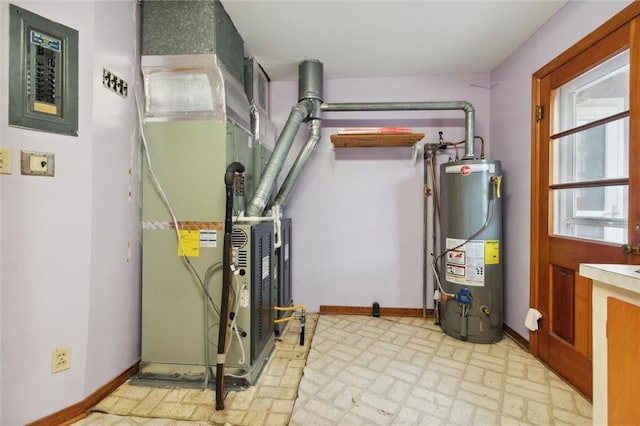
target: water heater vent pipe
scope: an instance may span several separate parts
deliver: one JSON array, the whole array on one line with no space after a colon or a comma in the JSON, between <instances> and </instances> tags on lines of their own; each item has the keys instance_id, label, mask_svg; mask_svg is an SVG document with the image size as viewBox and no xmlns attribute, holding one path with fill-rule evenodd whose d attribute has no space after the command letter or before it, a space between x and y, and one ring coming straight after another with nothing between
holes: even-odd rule
<instances>
[{"instance_id":1,"label":"water heater vent pipe","mask_svg":"<svg viewBox=\"0 0 640 426\"><path fill-rule=\"evenodd\" d=\"M278 192L274 201L274 206L284 206L292 188L297 180L297 179L312 153L321 137L320 123L320 119L313 119L309 121L309 136L304 146L296 158L294 163L291 168ZM318 106L320 105L318 101Z\"/></svg>"},{"instance_id":2,"label":"water heater vent pipe","mask_svg":"<svg viewBox=\"0 0 640 426\"><path fill-rule=\"evenodd\" d=\"M475 158L474 154L475 120L475 109L468 101L434 101L432 102L392 102L370 103L324 103L320 106L322 111L333 112L360 111L398 111L403 110L407 111L430 110L462 110L465 114L465 154L462 160L471 160Z\"/></svg>"},{"instance_id":3,"label":"water heater vent pipe","mask_svg":"<svg viewBox=\"0 0 640 426\"><path fill-rule=\"evenodd\" d=\"M272 186L276 180L283 166L292 144L300 125L313 108L313 102L308 99L304 99L292 108L288 119L276 143L273 153L269 162L254 194L247 208L247 216L261 216L271 194Z\"/></svg>"},{"instance_id":4,"label":"water heater vent pipe","mask_svg":"<svg viewBox=\"0 0 640 426\"><path fill-rule=\"evenodd\" d=\"M299 66L298 104L293 108L277 141L274 151L255 192L247 207L246 216L251 217L262 216L269 200L273 186L284 164L298 130L302 122L309 121L309 133L307 141L297 157L274 201L274 206L284 206L291 190L320 138L320 128L321 112L378 111L460 110L465 113L465 154L461 160L475 160L474 152L475 124L475 109L468 101L399 102L363 103L323 103L323 63L317 60L304 60Z\"/></svg>"},{"instance_id":5,"label":"water heater vent pipe","mask_svg":"<svg viewBox=\"0 0 640 426\"><path fill-rule=\"evenodd\" d=\"M320 106L322 101L323 85L323 64L318 60L305 60L299 64L298 104L292 110L278 139L269 162L247 209L247 216L258 216L262 215L271 194L272 189L282 168L290 150L301 123L310 120L308 140L298 156L277 196L276 205L283 205L297 178L320 138Z\"/></svg>"}]
</instances>

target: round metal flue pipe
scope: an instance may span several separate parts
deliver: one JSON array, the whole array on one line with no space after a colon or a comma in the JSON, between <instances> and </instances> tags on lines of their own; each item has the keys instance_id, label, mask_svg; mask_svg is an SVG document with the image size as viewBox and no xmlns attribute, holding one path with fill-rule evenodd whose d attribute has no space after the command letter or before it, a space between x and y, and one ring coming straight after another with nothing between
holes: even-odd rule
<instances>
[{"instance_id":1,"label":"round metal flue pipe","mask_svg":"<svg viewBox=\"0 0 640 426\"><path fill-rule=\"evenodd\" d=\"M299 64L299 90L298 101L305 99L316 99L322 102L323 90L323 63L318 60L313 59L311 60L305 60Z\"/></svg>"}]
</instances>

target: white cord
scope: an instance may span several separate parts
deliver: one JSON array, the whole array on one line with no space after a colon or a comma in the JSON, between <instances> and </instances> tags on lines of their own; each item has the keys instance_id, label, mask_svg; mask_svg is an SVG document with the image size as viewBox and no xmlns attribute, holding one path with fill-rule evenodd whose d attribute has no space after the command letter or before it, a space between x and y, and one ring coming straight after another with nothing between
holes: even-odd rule
<instances>
[{"instance_id":1,"label":"white cord","mask_svg":"<svg viewBox=\"0 0 640 426\"><path fill-rule=\"evenodd\" d=\"M456 295L451 293L447 293L443 288L441 284L437 270L436 271L435 260L433 254L432 255L430 264L434 274L435 281L441 294L443 294L449 297L455 297Z\"/></svg>"},{"instance_id":2,"label":"white cord","mask_svg":"<svg viewBox=\"0 0 640 426\"><path fill-rule=\"evenodd\" d=\"M142 107L138 93L134 85L134 95L138 119L139 129L148 170L153 184L155 188L158 192L163 203L166 207L171 217L176 237L182 253L182 259L194 275L198 282L204 295L213 307L215 312L220 315L219 309L215 304L202 278L189 259L186 252L182 238L180 236L180 231L176 215L167 196L158 179L153 168L148 145L144 128Z\"/></svg>"},{"instance_id":3,"label":"white cord","mask_svg":"<svg viewBox=\"0 0 640 426\"><path fill-rule=\"evenodd\" d=\"M241 292L247 288L247 284L244 284L239 291L236 292L236 297L234 311L234 317L231 323L232 334L231 334L225 353L227 352L231 346L233 338L234 333L235 333L241 353L241 357L238 361L239 365L245 364L246 360L246 354L242 343L240 334L237 326L237 322L240 296ZM234 274L234 280L237 284L237 276L235 271Z\"/></svg>"},{"instance_id":4,"label":"white cord","mask_svg":"<svg viewBox=\"0 0 640 426\"><path fill-rule=\"evenodd\" d=\"M137 90L134 90L134 95L136 102L136 106L138 113L138 119L141 137L150 177L164 204L170 213L178 241L181 247L182 251L186 255L182 239L180 237L178 222L174 211L169 201L167 196L159 182L153 168L146 137L144 129L143 116L137 92Z\"/></svg>"}]
</instances>

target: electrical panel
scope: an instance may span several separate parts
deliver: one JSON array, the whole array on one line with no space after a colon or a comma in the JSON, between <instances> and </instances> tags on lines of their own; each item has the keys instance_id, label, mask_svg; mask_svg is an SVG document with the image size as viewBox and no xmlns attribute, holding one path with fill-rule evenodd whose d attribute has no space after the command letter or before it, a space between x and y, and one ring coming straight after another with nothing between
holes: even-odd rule
<instances>
[{"instance_id":1,"label":"electrical panel","mask_svg":"<svg viewBox=\"0 0 640 426\"><path fill-rule=\"evenodd\" d=\"M47 19L14 5L10 5L10 79L11 83L9 91L9 125L54 133L77 136L78 124L78 31Z\"/></svg>"}]
</instances>

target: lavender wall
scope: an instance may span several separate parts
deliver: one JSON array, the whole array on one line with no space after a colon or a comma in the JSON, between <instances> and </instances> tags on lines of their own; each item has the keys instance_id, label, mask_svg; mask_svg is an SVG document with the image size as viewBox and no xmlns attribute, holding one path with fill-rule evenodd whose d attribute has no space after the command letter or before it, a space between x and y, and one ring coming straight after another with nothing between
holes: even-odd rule
<instances>
[{"instance_id":1,"label":"lavender wall","mask_svg":"<svg viewBox=\"0 0 640 426\"><path fill-rule=\"evenodd\" d=\"M446 141L464 140L464 113L460 111L436 111L429 112L323 113L322 138L290 197L285 213L293 218L293 292L295 303L303 303L312 312L318 311L320 305L370 306L376 300L383 307L422 308L423 245L423 168L420 160L414 169L411 165L410 148L337 148L334 171L331 164L330 136L339 127L370 125L410 125L417 131L425 132L427 141L436 143L439 131L443 131ZM489 91L472 85L488 86L488 74L470 75L367 79L324 80L324 102L383 102L468 100L476 107L476 133L489 141ZM297 98L297 82L271 82L271 117L277 128L281 128ZM290 156L292 160L306 138L306 130L303 125Z\"/></svg>"},{"instance_id":2,"label":"lavender wall","mask_svg":"<svg viewBox=\"0 0 640 426\"><path fill-rule=\"evenodd\" d=\"M14 174L1 176L2 294L2 388L12 390L2 393L2 424L14 425L27 423L79 402L138 360L137 340L139 335L139 245L137 241L137 194L128 199L128 168L131 161L132 141L136 139L132 96L126 99L119 98L102 87L102 67L110 68L132 83L135 69L132 48L137 38L133 16L135 0L118 2L11 1L19 6L79 31L79 137L71 137L9 127L3 113L1 131L2 146L13 148ZM55 153L55 178L22 176L19 171L19 154L21 149ZM61 346L71 346L71 369L60 373L51 374L52 349ZM8 57L8 37L1 37L1 74L3 87L7 87ZM8 1L2 0L2 29L8 29ZM2 111L7 111L8 95L2 91ZM127 262L129 240L132 254Z\"/></svg>"},{"instance_id":3,"label":"lavender wall","mask_svg":"<svg viewBox=\"0 0 640 426\"><path fill-rule=\"evenodd\" d=\"M139 229L139 187L138 158L139 136L134 94L134 84L140 76L137 30L139 23L137 1L102 1L95 4L94 37L97 50L93 60L93 79L99 82L104 67L129 82L129 97L124 99L99 86L94 88L93 103L94 107L92 173L91 282L89 300L89 332L87 338L87 359L85 392L89 394L121 373L140 358L140 279L141 245Z\"/></svg>"},{"instance_id":4,"label":"lavender wall","mask_svg":"<svg viewBox=\"0 0 640 426\"><path fill-rule=\"evenodd\" d=\"M21 0L13 3L80 31L80 136L73 138L8 127L6 114L0 114L0 145L13 148L14 174L0 176L0 399L0 424L24 424L76 403L134 363L139 356L139 263L137 173L134 145L137 139L132 92L125 101L101 88L101 67L109 68L132 83L136 72L135 1L59 2ZM326 115L322 139L293 193L286 210L294 219L294 298L316 312L321 304L369 306L375 299L383 306L422 307L422 167L411 167L408 148L338 149L333 170L328 136L339 126L408 124L425 133L431 143L442 129L447 140L459 141L464 137L461 112L365 113ZM476 107L477 134L487 139L489 158L502 161L505 174L505 264L506 324L527 337L522 321L528 305L529 283L530 139L531 73L625 6L628 2L572 2L490 75L473 75L325 81L325 102L468 100ZM56 153L56 177L47 179L16 174L20 148ZM280 128L297 98L297 82L274 82L271 95L273 121ZM0 110L8 111L8 39L0 37ZM71 370L54 375L49 372L53 347L71 345ZM8 27L8 0L0 0L0 24L5 31ZM304 129L296 141L294 152L304 143ZM500 84L489 92L488 87L490 81Z\"/></svg>"},{"instance_id":5,"label":"lavender wall","mask_svg":"<svg viewBox=\"0 0 640 426\"><path fill-rule=\"evenodd\" d=\"M505 299L505 323L528 340L529 332L524 326L524 320L529 304L530 243L531 183L531 79L534 72L589 33L630 3L626 1L591 2L574 2L569 3L563 8L520 48L491 73L491 81L499 84L491 90L491 145L493 158L502 161L504 176L504 207Z\"/></svg>"}]
</instances>

